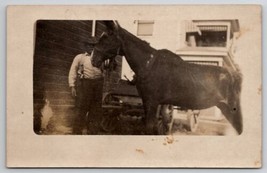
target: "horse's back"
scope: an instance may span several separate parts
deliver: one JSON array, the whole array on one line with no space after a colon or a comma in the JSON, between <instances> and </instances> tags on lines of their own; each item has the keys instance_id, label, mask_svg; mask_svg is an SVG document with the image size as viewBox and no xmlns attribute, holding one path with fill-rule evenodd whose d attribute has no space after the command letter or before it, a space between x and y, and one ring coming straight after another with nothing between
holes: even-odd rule
<instances>
[{"instance_id":1,"label":"horse's back","mask_svg":"<svg viewBox=\"0 0 267 173\"><path fill-rule=\"evenodd\" d=\"M157 55L155 56L160 58L160 60L167 62L173 63L173 62L177 63L177 62L181 63L179 62L184 62L184 60L178 55L166 49L159 49L161 50L157 50L156 54Z\"/></svg>"}]
</instances>

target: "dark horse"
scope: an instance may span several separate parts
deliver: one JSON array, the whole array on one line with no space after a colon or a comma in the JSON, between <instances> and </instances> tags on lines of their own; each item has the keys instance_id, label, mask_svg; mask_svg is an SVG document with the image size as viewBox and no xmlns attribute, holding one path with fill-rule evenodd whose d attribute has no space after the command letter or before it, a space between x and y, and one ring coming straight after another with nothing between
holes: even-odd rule
<instances>
[{"instance_id":1,"label":"dark horse","mask_svg":"<svg viewBox=\"0 0 267 173\"><path fill-rule=\"evenodd\" d=\"M147 134L158 134L158 124L157 109L159 105L169 104L181 107L183 109L189 109L196 110L208 108L213 106L217 106L239 134L241 134L243 129L242 117L240 105L240 97L242 77L239 70L229 70L218 66L200 65L189 63L184 61L177 55L168 50L157 50L153 48L146 42L133 35L123 28L115 21L104 21L107 28L108 33L103 33L95 47L92 59L93 66L99 67L104 60L110 59L117 55L123 55L136 75L136 86L144 105L146 130Z\"/></svg>"}]
</instances>

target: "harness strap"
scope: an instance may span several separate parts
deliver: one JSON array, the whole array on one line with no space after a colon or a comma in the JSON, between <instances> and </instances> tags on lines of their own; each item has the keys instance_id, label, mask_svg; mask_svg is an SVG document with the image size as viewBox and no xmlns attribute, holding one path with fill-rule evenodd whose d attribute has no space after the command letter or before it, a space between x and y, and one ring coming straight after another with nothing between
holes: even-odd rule
<instances>
[{"instance_id":1,"label":"harness strap","mask_svg":"<svg viewBox=\"0 0 267 173\"><path fill-rule=\"evenodd\" d=\"M151 68L151 65L152 67L155 61L154 55L152 54L151 54L149 59L147 60L146 64L146 68L149 69Z\"/></svg>"},{"instance_id":2,"label":"harness strap","mask_svg":"<svg viewBox=\"0 0 267 173\"><path fill-rule=\"evenodd\" d=\"M158 57L154 55L156 54L151 53L149 59L146 61L145 68L140 71L138 75L137 73L137 78L138 78L142 79L140 81L145 82L147 81L143 79L147 79L148 81L148 78L146 77L148 77L155 62L157 58Z\"/></svg>"},{"instance_id":3,"label":"harness strap","mask_svg":"<svg viewBox=\"0 0 267 173\"><path fill-rule=\"evenodd\" d=\"M151 69L153 66L156 60L160 54L158 55L159 52L157 51L156 50L154 54L154 52L150 54L150 56L148 60L146 61L146 65L145 66L147 70L151 70Z\"/></svg>"}]
</instances>

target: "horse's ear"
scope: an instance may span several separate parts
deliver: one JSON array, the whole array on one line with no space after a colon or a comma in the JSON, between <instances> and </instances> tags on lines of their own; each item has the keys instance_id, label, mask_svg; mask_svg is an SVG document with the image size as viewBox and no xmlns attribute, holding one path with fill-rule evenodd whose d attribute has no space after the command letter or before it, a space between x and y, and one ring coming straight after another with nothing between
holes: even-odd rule
<instances>
[{"instance_id":1,"label":"horse's ear","mask_svg":"<svg viewBox=\"0 0 267 173\"><path fill-rule=\"evenodd\" d=\"M104 21L104 23L106 27L109 34L113 34L113 33L117 32L119 27L118 22L116 22L109 20L111 21Z\"/></svg>"},{"instance_id":2,"label":"horse's ear","mask_svg":"<svg viewBox=\"0 0 267 173\"><path fill-rule=\"evenodd\" d=\"M100 37L97 41L98 44L102 39L107 37L108 36L106 32L103 32Z\"/></svg>"},{"instance_id":3,"label":"horse's ear","mask_svg":"<svg viewBox=\"0 0 267 173\"><path fill-rule=\"evenodd\" d=\"M120 26L117 20L112 21L114 22L115 28L117 31L120 27Z\"/></svg>"}]
</instances>

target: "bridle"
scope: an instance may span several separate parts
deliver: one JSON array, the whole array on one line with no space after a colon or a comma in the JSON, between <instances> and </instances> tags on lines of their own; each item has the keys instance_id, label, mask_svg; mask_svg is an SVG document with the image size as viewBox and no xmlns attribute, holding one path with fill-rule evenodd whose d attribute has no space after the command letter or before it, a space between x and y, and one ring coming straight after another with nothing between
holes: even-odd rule
<instances>
[{"instance_id":1,"label":"bridle","mask_svg":"<svg viewBox=\"0 0 267 173\"><path fill-rule=\"evenodd\" d=\"M104 50L96 47L94 48L94 52L96 52L100 54L101 56L101 61L100 59L102 66L103 67L101 68L108 69L112 70L110 69L114 67L110 67L112 66L110 65L115 63L116 65L115 59L119 54L120 56L121 47L120 45L117 49L116 54L115 56L113 53L106 53L110 51L108 50L112 50L112 48Z\"/></svg>"},{"instance_id":2,"label":"bridle","mask_svg":"<svg viewBox=\"0 0 267 173\"><path fill-rule=\"evenodd\" d=\"M100 54L101 54L101 61L103 62L107 59L112 59L116 57L116 56L120 54L121 48L121 47L120 45L117 49L116 54L115 56L113 53L108 53L110 49L111 51L113 48L108 49L104 50L96 47L94 47L94 52L96 52Z\"/></svg>"}]
</instances>

